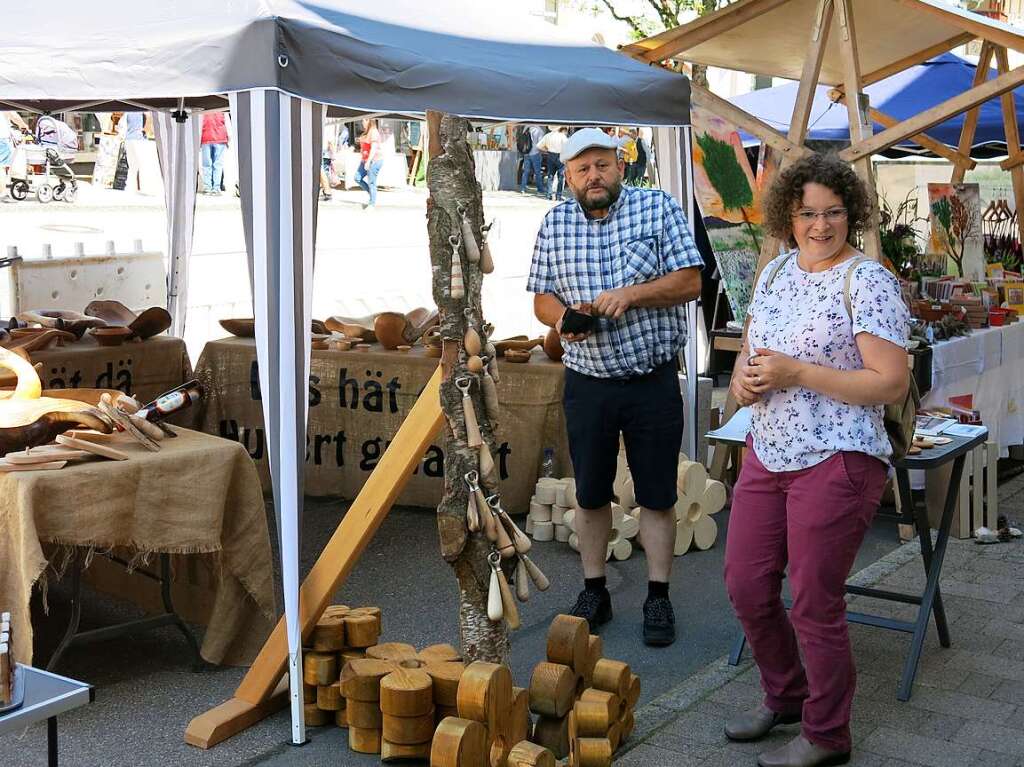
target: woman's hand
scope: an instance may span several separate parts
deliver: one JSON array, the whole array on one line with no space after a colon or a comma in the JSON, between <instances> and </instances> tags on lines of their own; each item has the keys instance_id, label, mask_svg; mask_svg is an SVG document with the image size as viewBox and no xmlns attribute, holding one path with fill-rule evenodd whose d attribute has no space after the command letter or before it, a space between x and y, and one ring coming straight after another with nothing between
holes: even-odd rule
<instances>
[{"instance_id":1,"label":"woman's hand","mask_svg":"<svg viewBox=\"0 0 1024 767\"><path fill-rule=\"evenodd\" d=\"M730 385L730 390L737 403L742 407L749 406L760 400L760 395L749 388L742 373L732 377Z\"/></svg>"},{"instance_id":2,"label":"woman's hand","mask_svg":"<svg viewBox=\"0 0 1024 767\"><path fill-rule=\"evenodd\" d=\"M780 352L758 348L741 369L742 384L753 392L760 394L770 391L788 388L799 385L798 379L804 364L794 358Z\"/></svg>"}]
</instances>

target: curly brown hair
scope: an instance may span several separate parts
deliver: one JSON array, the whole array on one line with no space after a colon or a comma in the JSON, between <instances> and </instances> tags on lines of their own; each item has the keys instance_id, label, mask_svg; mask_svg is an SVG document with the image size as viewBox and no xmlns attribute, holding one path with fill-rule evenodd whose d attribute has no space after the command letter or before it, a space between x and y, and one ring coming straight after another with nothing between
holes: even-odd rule
<instances>
[{"instance_id":1,"label":"curly brown hair","mask_svg":"<svg viewBox=\"0 0 1024 767\"><path fill-rule=\"evenodd\" d=\"M848 213L848 241L853 244L866 225L871 211L871 199L865 184L851 167L836 156L814 153L795 162L780 173L769 189L764 200L764 226L769 233L792 244L792 214L802 204L804 184L816 183L828 188L841 198Z\"/></svg>"}]
</instances>

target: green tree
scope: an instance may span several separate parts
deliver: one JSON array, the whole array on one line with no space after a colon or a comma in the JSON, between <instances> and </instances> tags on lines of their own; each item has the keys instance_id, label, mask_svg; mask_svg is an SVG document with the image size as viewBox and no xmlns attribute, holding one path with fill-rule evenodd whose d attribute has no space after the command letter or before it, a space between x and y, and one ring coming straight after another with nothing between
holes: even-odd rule
<instances>
[{"instance_id":1,"label":"green tree","mask_svg":"<svg viewBox=\"0 0 1024 767\"><path fill-rule=\"evenodd\" d=\"M701 134L696 139L704 155L703 166L711 184L719 195L726 210L735 210L739 211L754 243L756 252L760 252L761 248L760 243L746 210L754 201L753 191L748 178L737 158L733 146L708 134Z\"/></svg>"}]
</instances>

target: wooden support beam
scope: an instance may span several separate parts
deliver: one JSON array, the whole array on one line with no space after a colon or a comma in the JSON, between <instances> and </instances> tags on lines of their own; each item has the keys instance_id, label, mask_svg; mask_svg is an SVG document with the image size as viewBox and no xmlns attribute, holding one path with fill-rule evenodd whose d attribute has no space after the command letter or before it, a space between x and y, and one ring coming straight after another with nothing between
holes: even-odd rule
<instances>
[{"instance_id":1,"label":"wooden support beam","mask_svg":"<svg viewBox=\"0 0 1024 767\"><path fill-rule=\"evenodd\" d=\"M871 137L872 125L866 110L862 110L860 101L863 90L861 78L852 0L837 0L837 22L844 79L851 143L857 146ZM883 256L881 247L876 185L870 156L857 159L852 163L854 168L869 191L871 198L871 210L863 232L863 249L866 256L880 262Z\"/></svg>"},{"instance_id":2,"label":"wooden support beam","mask_svg":"<svg viewBox=\"0 0 1024 767\"><path fill-rule=\"evenodd\" d=\"M936 155L944 158L956 165L962 164L969 170L976 167L976 162L968 156L963 155L939 141L925 134L919 134L909 139ZM869 115L871 119L887 128L893 127L898 124L899 120L877 109L869 107ZM846 104L845 95L841 89L831 89L828 95L833 102Z\"/></svg>"},{"instance_id":3,"label":"wooden support beam","mask_svg":"<svg viewBox=\"0 0 1024 767\"><path fill-rule=\"evenodd\" d=\"M1014 69L964 93L954 97L866 140L858 143L840 153L840 157L849 162L876 154L955 116L1024 84L1024 66Z\"/></svg>"},{"instance_id":4,"label":"wooden support beam","mask_svg":"<svg viewBox=\"0 0 1024 767\"><path fill-rule=\"evenodd\" d=\"M902 71L922 63L936 56L949 51L976 38L975 34L968 32L963 32L944 41L917 52L904 57L890 64L866 74L862 74L861 81L864 87L873 84Z\"/></svg>"},{"instance_id":5,"label":"wooden support beam","mask_svg":"<svg viewBox=\"0 0 1024 767\"><path fill-rule=\"evenodd\" d=\"M185 743L204 749L210 748L278 711L288 707L288 678L284 676L274 693L264 701L254 704L237 698L233 698L206 712L197 716L190 722L185 735Z\"/></svg>"},{"instance_id":6,"label":"wooden support beam","mask_svg":"<svg viewBox=\"0 0 1024 767\"><path fill-rule=\"evenodd\" d=\"M671 36L669 40L656 47L646 50L641 50L642 42L625 47L623 51L649 63L663 61L707 41L724 32L729 31L789 1L790 0L740 0L719 10L680 27L676 30L679 34Z\"/></svg>"},{"instance_id":7,"label":"wooden support beam","mask_svg":"<svg viewBox=\"0 0 1024 767\"><path fill-rule=\"evenodd\" d=\"M963 155L969 155L972 148L974 136L980 115L980 107L974 107L967 112L958 145L958 152ZM982 45L974 79L972 85L972 89L987 81L989 67L993 54L993 48L991 43L984 41ZM958 164L954 167L951 183L958 184L962 183L968 169Z\"/></svg>"},{"instance_id":8,"label":"wooden support beam","mask_svg":"<svg viewBox=\"0 0 1024 767\"><path fill-rule=\"evenodd\" d=\"M440 366L429 381L383 455L317 560L300 589L300 626L304 637L308 636L335 592L344 582L410 478L416 466L442 426L443 414L440 404L440 386L442 374ZM193 719L186 731L186 742L201 740L209 747L245 728L262 717L253 718L255 709L260 709L271 698L285 671L287 660L287 641L283 617L278 623L237 689L233 700Z\"/></svg>"},{"instance_id":9,"label":"wooden support beam","mask_svg":"<svg viewBox=\"0 0 1024 767\"><path fill-rule=\"evenodd\" d=\"M917 0L898 0L901 4L911 9L916 13L927 14L940 18L952 26L959 27L979 38L1019 51L1024 51L1024 36L1003 26L991 26L983 21L981 16L961 12L952 8L944 9L940 3L928 3Z\"/></svg>"},{"instance_id":10,"label":"wooden support beam","mask_svg":"<svg viewBox=\"0 0 1024 767\"><path fill-rule=\"evenodd\" d=\"M809 149L791 141L780 132L726 100L691 82L691 102L731 122L780 152L784 157L789 156L799 157L811 153Z\"/></svg>"},{"instance_id":11,"label":"wooden support beam","mask_svg":"<svg viewBox=\"0 0 1024 767\"><path fill-rule=\"evenodd\" d=\"M1001 102L1005 133L1009 158L1016 159L1022 157L1019 129L1014 95L1012 91L1008 91L1001 96ZM1010 171L1017 215L1018 241L1024 243L1024 169L1017 163ZM1001 46L995 46L994 52L998 70L1001 75L1009 72L1008 54L1006 48Z\"/></svg>"},{"instance_id":12,"label":"wooden support beam","mask_svg":"<svg viewBox=\"0 0 1024 767\"><path fill-rule=\"evenodd\" d=\"M1015 156L1000 162L999 168L1005 171L1009 171L1024 164L1024 153L1019 153Z\"/></svg>"}]
</instances>

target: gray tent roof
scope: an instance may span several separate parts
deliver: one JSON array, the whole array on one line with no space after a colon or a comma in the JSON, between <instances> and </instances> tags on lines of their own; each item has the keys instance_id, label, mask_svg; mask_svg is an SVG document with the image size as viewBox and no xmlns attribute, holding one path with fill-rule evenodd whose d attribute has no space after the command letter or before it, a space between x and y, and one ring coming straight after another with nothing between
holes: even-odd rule
<instances>
[{"instance_id":1,"label":"gray tent roof","mask_svg":"<svg viewBox=\"0 0 1024 767\"><path fill-rule=\"evenodd\" d=\"M222 94L254 88L273 88L331 105L331 113L345 116L372 113L416 114L434 108L478 119L573 123L681 125L689 123L689 83L685 78L636 62L617 52L572 37L538 18L509 14L499 0L168 0L161 2L110 0L100 8L72 0L20 3L0 29L0 103L43 111L164 109L175 106L182 97L192 107L223 107Z\"/></svg>"}]
</instances>

